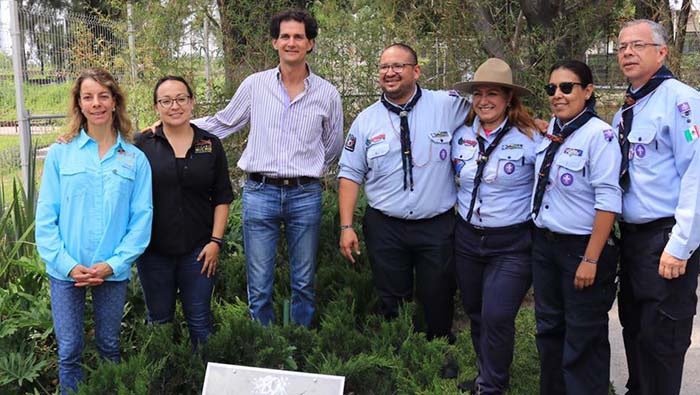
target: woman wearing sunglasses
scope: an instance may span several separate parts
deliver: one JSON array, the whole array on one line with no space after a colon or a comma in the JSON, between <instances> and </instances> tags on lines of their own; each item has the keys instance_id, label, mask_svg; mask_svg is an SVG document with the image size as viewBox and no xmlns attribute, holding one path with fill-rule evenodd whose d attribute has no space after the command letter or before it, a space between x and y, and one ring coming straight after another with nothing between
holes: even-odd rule
<instances>
[{"instance_id":1,"label":"woman wearing sunglasses","mask_svg":"<svg viewBox=\"0 0 700 395\"><path fill-rule=\"evenodd\" d=\"M455 231L456 268L463 306L470 319L472 341L478 358L479 372L477 379L460 386L480 394L500 394L506 391L509 381L509 369L513 358L515 318L524 297L532 282L531 265L531 237L530 200L534 179L535 148L541 139L533 120L518 98L531 93L526 89L513 84L511 69L503 60L492 58L483 63L477 70L472 81L457 84L455 88L472 94L473 102L465 124L455 132L452 145L452 158L459 183L458 198L459 219Z\"/></svg>"},{"instance_id":2,"label":"woman wearing sunglasses","mask_svg":"<svg viewBox=\"0 0 700 395\"><path fill-rule=\"evenodd\" d=\"M555 118L551 121L546 137L537 149L536 179L532 205L532 216L536 226L533 243L533 275L537 329L536 339L541 365L540 394L608 394L610 354L608 338L608 312L616 295L614 281L619 249L610 233L616 214L621 211L621 189L618 182L621 157L615 134L611 126L599 119L594 110L595 100L591 69L584 63L573 60L555 64L550 71L549 83L545 87Z\"/></svg>"},{"instance_id":3,"label":"woman wearing sunglasses","mask_svg":"<svg viewBox=\"0 0 700 395\"><path fill-rule=\"evenodd\" d=\"M228 217L229 205L233 198L225 152L218 138L190 123L194 102L193 92L188 83L180 76L165 76L156 83L153 94L154 107L162 123L153 133L142 133L137 136L136 144L146 155L153 170L153 195L154 213L152 239L146 251L136 263L144 294L149 322L161 324L173 321L178 293L182 304L183 312L189 328L191 342L195 348L206 340L211 331L210 306L219 254Z\"/></svg>"}]
</instances>

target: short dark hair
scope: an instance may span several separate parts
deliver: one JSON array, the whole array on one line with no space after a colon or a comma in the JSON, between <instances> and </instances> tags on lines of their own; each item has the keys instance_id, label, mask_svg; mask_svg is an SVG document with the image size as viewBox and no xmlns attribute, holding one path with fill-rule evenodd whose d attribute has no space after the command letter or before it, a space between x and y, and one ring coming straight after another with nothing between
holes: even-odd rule
<instances>
[{"instance_id":1,"label":"short dark hair","mask_svg":"<svg viewBox=\"0 0 700 395\"><path fill-rule=\"evenodd\" d=\"M186 80L182 76L177 76L167 75L158 80L154 88L153 93L153 104L156 105L157 103L157 91L161 84L167 81L176 81L180 82L184 84L191 99L195 96L190 86Z\"/></svg>"},{"instance_id":2,"label":"short dark hair","mask_svg":"<svg viewBox=\"0 0 700 395\"><path fill-rule=\"evenodd\" d=\"M382 50L382 54L388 49L393 47L397 47L409 52L412 58L412 62L415 64L418 64L418 56L416 52L413 48L406 44L402 43L392 43L392 44L386 47Z\"/></svg>"},{"instance_id":3,"label":"short dark hair","mask_svg":"<svg viewBox=\"0 0 700 395\"><path fill-rule=\"evenodd\" d=\"M570 60L561 61L556 63L550 68L549 75L554 71L558 69L565 69L575 74L581 81L580 81L584 88L593 83L593 77L592 72L588 65L581 61L572 59ZM594 92L586 102L586 107L592 110L595 110L595 103L596 101L595 94Z\"/></svg>"},{"instance_id":4,"label":"short dark hair","mask_svg":"<svg viewBox=\"0 0 700 395\"><path fill-rule=\"evenodd\" d=\"M270 35L272 39L278 39L280 32L280 26L282 22L292 20L298 22L303 23L305 27L305 34L308 39L311 40L316 38L318 33L318 24L314 17L307 11L303 9L289 9L278 13L271 17L270 22Z\"/></svg>"}]
</instances>

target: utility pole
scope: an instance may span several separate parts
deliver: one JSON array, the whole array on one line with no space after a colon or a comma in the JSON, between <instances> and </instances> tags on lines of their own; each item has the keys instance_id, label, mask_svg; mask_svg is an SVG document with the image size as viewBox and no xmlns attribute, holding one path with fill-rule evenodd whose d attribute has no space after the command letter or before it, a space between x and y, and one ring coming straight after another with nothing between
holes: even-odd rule
<instances>
[{"instance_id":1,"label":"utility pole","mask_svg":"<svg viewBox=\"0 0 700 395\"><path fill-rule=\"evenodd\" d=\"M24 193L26 198L29 190L30 177L29 172L29 153L31 145L31 138L29 124L29 115L25 108L23 92L23 67L22 63L24 47L23 47L19 21L19 0L10 0L11 28L12 57L14 76L17 119L18 125L19 137L22 180Z\"/></svg>"},{"instance_id":2,"label":"utility pole","mask_svg":"<svg viewBox=\"0 0 700 395\"><path fill-rule=\"evenodd\" d=\"M128 35L128 41L130 56L130 61L131 83L132 89L135 89L136 85L136 80L137 76L136 72L135 55L135 43L133 21L133 5L131 0L127 1L127 13ZM135 130L139 130L138 116L136 111L133 111L132 114L133 119L132 120Z\"/></svg>"}]
</instances>

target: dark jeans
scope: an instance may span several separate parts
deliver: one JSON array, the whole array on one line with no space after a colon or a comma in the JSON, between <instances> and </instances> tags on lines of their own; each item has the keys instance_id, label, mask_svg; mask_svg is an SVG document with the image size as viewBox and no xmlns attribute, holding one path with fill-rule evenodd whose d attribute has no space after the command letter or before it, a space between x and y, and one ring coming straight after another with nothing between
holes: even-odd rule
<instances>
[{"instance_id":1,"label":"dark jeans","mask_svg":"<svg viewBox=\"0 0 700 395\"><path fill-rule=\"evenodd\" d=\"M627 383L628 394L639 395L676 394L680 392L685 355L690 343L693 318L696 310L697 298L696 293L700 256L696 251L688 261L685 275L668 281L658 274L660 256L668 240L673 224L672 220L657 227L652 225L646 228L626 225L621 226L622 234L622 255L620 277L619 313L622 327L629 373L629 379Z\"/></svg>"},{"instance_id":2,"label":"dark jeans","mask_svg":"<svg viewBox=\"0 0 700 395\"><path fill-rule=\"evenodd\" d=\"M532 263L531 258L532 228L530 223L504 229L476 229L460 218L456 226L455 237L456 270L464 309L470 319L472 342L478 358L479 373L476 382L481 394L500 394L506 391L509 381L509 370L513 358L515 327L515 319L524 297L532 282Z\"/></svg>"},{"instance_id":3,"label":"dark jeans","mask_svg":"<svg viewBox=\"0 0 700 395\"><path fill-rule=\"evenodd\" d=\"M202 248L197 248L191 253L173 256L159 254L147 250L137 261L137 266L147 308L148 322L160 324L173 321L178 291L183 308L183 312L189 328L191 342L195 345L205 342L212 330L211 323L211 297L215 280L215 275L210 278L200 272L204 262L196 260Z\"/></svg>"},{"instance_id":4,"label":"dark jeans","mask_svg":"<svg viewBox=\"0 0 700 395\"><path fill-rule=\"evenodd\" d=\"M382 312L386 318L397 317L400 303L412 300L415 279L415 288L417 300L422 305L427 326L427 336L430 340L435 337L451 336L454 308L453 298L456 285L455 281L453 239L455 217L452 210L429 219L417 220L407 220L390 217L368 206L364 219L363 228L375 286L379 295Z\"/></svg>"},{"instance_id":5,"label":"dark jeans","mask_svg":"<svg viewBox=\"0 0 700 395\"><path fill-rule=\"evenodd\" d=\"M581 290L574 289L574 278L590 236L568 236L554 235L536 227L533 244L533 275L537 329L536 341L540 358L540 395L607 395L609 390L610 346L608 339L608 313L615 297L616 289L615 279L618 257L618 246L609 238L598 261L594 284Z\"/></svg>"}]
</instances>

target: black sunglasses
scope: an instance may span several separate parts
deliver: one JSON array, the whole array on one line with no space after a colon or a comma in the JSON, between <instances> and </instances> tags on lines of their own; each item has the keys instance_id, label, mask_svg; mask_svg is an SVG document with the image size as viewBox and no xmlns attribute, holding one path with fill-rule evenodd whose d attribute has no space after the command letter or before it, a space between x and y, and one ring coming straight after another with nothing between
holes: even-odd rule
<instances>
[{"instance_id":1,"label":"black sunglasses","mask_svg":"<svg viewBox=\"0 0 700 395\"><path fill-rule=\"evenodd\" d=\"M575 82L564 82L557 85L551 83L544 86L546 93L550 96L554 96L558 86L563 94L570 94L572 91L575 85L585 86L581 83Z\"/></svg>"}]
</instances>

